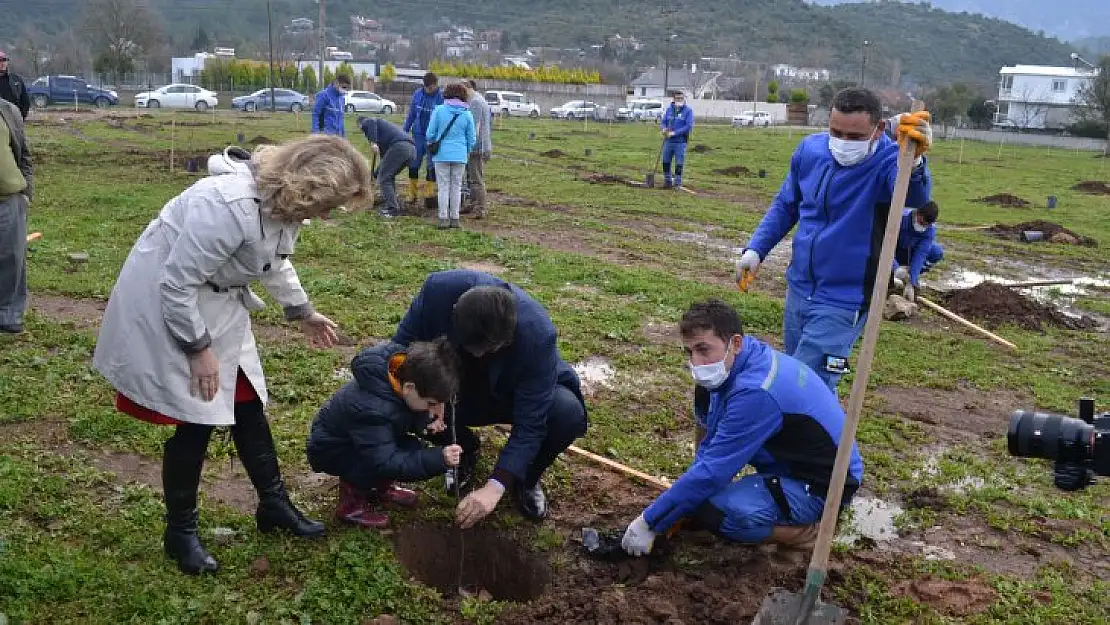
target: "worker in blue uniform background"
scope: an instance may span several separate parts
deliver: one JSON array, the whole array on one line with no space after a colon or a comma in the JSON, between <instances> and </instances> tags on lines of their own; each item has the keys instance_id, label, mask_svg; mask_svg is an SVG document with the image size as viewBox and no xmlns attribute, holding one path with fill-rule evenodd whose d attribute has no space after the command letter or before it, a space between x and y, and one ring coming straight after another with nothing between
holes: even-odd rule
<instances>
[{"instance_id":1,"label":"worker in blue uniform background","mask_svg":"<svg viewBox=\"0 0 1110 625\"><path fill-rule=\"evenodd\" d=\"M662 159L664 174L664 188L681 187L687 145L694 122L694 114L692 110L686 103L684 93L680 91L674 91L673 100L661 118L661 131L664 136L664 141L662 149ZM674 175L672 178L672 161L674 161Z\"/></svg>"},{"instance_id":2,"label":"worker in blue uniform background","mask_svg":"<svg viewBox=\"0 0 1110 625\"><path fill-rule=\"evenodd\" d=\"M904 297L911 302L915 300L916 289L920 288L920 276L931 269L943 259L944 251L942 246L936 242L936 224L939 214L939 207L933 200L920 207L913 209L904 209L896 248L894 264L894 286L902 290Z\"/></svg>"}]
</instances>

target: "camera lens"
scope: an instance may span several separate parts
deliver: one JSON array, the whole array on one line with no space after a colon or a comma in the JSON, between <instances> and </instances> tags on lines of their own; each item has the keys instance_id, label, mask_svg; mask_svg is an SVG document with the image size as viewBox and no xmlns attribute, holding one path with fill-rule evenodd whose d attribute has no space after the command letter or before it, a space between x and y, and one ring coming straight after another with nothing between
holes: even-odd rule
<instances>
[{"instance_id":1,"label":"camera lens","mask_svg":"<svg viewBox=\"0 0 1110 625\"><path fill-rule=\"evenodd\" d=\"M1016 411L1011 417L1007 440L1010 456L1036 458L1081 463L1091 459L1091 449L1094 427L1082 420L1064 416L1026 411Z\"/></svg>"}]
</instances>

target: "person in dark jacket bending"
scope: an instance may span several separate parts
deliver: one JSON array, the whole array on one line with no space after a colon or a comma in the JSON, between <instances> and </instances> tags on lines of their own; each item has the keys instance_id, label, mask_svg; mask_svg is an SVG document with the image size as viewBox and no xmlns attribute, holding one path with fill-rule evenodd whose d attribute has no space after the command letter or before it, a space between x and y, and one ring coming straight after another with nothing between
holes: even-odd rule
<instances>
[{"instance_id":1,"label":"person in dark jacket bending","mask_svg":"<svg viewBox=\"0 0 1110 625\"><path fill-rule=\"evenodd\" d=\"M427 447L417 436L425 431L440 432L444 430L444 405L456 392L458 385L458 361L454 350L443 338L434 342L417 342L407 348L392 342L363 349L352 361L353 380L344 385L320 410L313 424L307 447L308 460L313 470L340 477L340 497L336 515L339 520L365 527L382 528L388 526L388 515L374 509L379 502L413 508L417 502L416 492L395 486L395 481L410 482L426 480L458 465L462 451L458 445Z\"/></svg>"},{"instance_id":2,"label":"person in dark jacket bending","mask_svg":"<svg viewBox=\"0 0 1110 625\"><path fill-rule=\"evenodd\" d=\"M521 289L489 274L468 270L451 270L430 274L392 338L395 343L405 344L445 336L459 351L462 362L460 392L457 405L456 428L463 455L459 468L460 491L469 488L481 443L468 426L512 424L512 432L497 461L489 481L461 501L455 514L461 527L469 528L490 514L507 489L513 491L524 516L539 521L547 516L547 501L540 484L541 475L567 447L587 430L587 413L577 374L560 356L557 347L557 333L544 307Z\"/></svg>"},{"instance_id":3,"label":"person in dark jacket bending","mask_svg":"<svg viewBox=\"0 0 1110 625\"><path fill-rule=\"evenodd\" d=\"M382 118L370 117L358 117L359 126L371 145L374 152L380 154L380 159L376 177L385 204L378 214L384 217L395 217L400 215L400 205L396 193L395 176L408 166L417 154L414 142L401 127Z\"/></svg>"}]
</instances>

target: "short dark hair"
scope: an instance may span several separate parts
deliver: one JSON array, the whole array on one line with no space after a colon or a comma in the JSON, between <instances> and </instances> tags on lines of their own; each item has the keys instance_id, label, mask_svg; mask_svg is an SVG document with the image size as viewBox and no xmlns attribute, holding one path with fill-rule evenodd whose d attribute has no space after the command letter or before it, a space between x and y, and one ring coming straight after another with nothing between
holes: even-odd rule
<instances>
[{"instance_id":1,"label":"short dark hair","mask_svg":"<svg viewBox=\"0 0 1110 625\"><path fill-rule=\"evenodd\" d=\"M467 88L461 83L453 83L445 87L443 94L444 99L457 99L465 101L468 97Z\"/></svg>"},{"instance_id":2,"label":"short dark hair","mask_svg":"<svg viewBox=\"0 0 1110 625\"><path fill-rule=\"evenodd\" d=\"M453 312L453 323L458 337L459 347L481 351L511 343L515 335L517 320L517 305L515 296L509 288L498 286L478 286L470 289L463 294L456 303Z\"/></svg>"},{"instance_id":3,"label":"short dark hair","mask_svg":"<svg viewBox=\"0 0 1110 625\"><path fill-rule=\"evenodd\" d=\"M348 87L352 86L352 77L345 73L338 73L335 77L335 82L341 85Z\"/></svg>"},{"instance_id":4,"label":"short dark hair","mask_svg":"<svg viewBox=\"0 0 1110 625\"><path fill-rule=\"evenodd\" d=\"M921 216L926 225L932 224L936 222L939 216L939 207L934 200L929 202L917 209L917 213Z\"/></svg>"},{"instance_id":5,"label":"short dark hair","mask_svg":"<svg viewBox=\"0 0 1110 625\"><path fill-rule=\"evenodd\" d=\"M743 335L742 323L736 310L730 304L718 299L710 299L703 302L693 303L683 316L680 323L680 334L685 338L689 338L698 332L709 330L723 341L727 342L735 335Z\"/></svg>"},{"instance_id":6,"label":"short dark hair","mask_svg":"<svg viewBox=\"0 0 1110 625\"><path fill-rule=\"evenodd\" d=\"M458 390L460 378L460 367L457 353L444 336L431 342L413 342L406 350L406 358L395 373L400 384L413 383L420 397L441 402L449 402Z\"/></svg>"},{"instance_id":7,"label":"short dark hair","mask_svg":"<svg viewBox=\"0 0 1110 625\"><path fill-rule=\"evenodd\" d=\"M438 85L438 79L437 75L433 72L428 71L423 77L422 82L424 87L428 87Z\"/></svg>"},{"instance_id":8,"label":"short dark hair","mask_svg":"<svg viewBox=\"0 0 1110 625\"><path fill-rule=\"evenodd\" d=\"M847 114L862 112L867 113L872 123L877 125L882 119L882 104L878 97L873 91L863 88L847 88L840 91L834 96L831 108L836 111Z\"/></svg>"},{"instance_id":9,"label":"short dark hair","mask_svg":"<svg viewBox=\"0 0 1110 625\"><path fill-rule=\"evenodd\" d=\"M470 78L467 82L467 83L471 89L476 90L478 89L478 86L475 80L471 79Z\"/></svg>"}]
</instances>

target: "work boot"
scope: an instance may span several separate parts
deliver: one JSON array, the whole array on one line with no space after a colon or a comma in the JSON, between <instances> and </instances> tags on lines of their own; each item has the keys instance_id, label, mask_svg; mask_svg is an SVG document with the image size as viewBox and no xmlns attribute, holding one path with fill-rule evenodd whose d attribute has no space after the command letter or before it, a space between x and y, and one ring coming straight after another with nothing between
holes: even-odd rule
<instances>
[{"instance_id":1,"label":"work boot","mask_svg":"<svg viewBox=\"0 0 1110 625\"><path fill-rule=\"evenodd\" d=\"M441 218L437 220L437 229L443 230L444 229L448 229L450 226L450 220L445 218Z\"/></svg>"},{"instance_id":2,"label":"work boot","mask_svg":"<svg viewBox=\"0 0 1110 625\"><path fill-rule=\"evenodd\" d=\"M366 497L367 501L383 503L405 508L415 508L419 501L419 496L415 491L398 486L392 480L383 480L376 488L368 493Z\"/></svg>"},{"instance_id":3,"label":"work boot","mask_svg":"<svg viewBox=\"0 0 1110 625\"><path fill-rule=\"evenodd\" d=\"M406 199L411 203L415 203L418 201L419 193L419 183L418 179L409 179L409 184L406 193Z\"/></svg>"},{"instance_id":4,"label":"work boot","mask_svg":"<svg viewBox=\"0 0 1110 625\"><path fill-rule=\"evenodd\" d=\"M177 563L179 569L186 574L194 575L219 571L219 564L204 547L198 538L198 523L199 513L197 505L199 483L210 430L206 432L194 430L195 436L188 437L176 435L165 442L162 475L166 509L166 526L163 538L165 554Z\"/></svg>"},{"instance_id":5,"label":"work boot","mask_svg":"<svg viewBox=\"0 0 1110 625\"><path fill-rule=\"evenodd\" d=\"M673 187L677 189L682 187L682 178L681 176L677 176L674 178L674 182Z\"/></svg>"},{"instance_id":6,"label":"work boot","mask_svg":"<svg viewBox=\"0 0 1110 625\"><path fill-rule=\"evenodd\" d=\"M546 497L541 485L537 482L536 484L530 487L517 486L515 489L516 498L523 516L534 521L541 521L547 517L548 509Z\"/></svg>"},{"instance_id":7,"label":"work boot","mask_svg":"<svg viewBox=\"0 0 1110 625\"><path fill-rule=\"evenodd\" d=\"M668 189L672 188L672 180L669 176L664 179L663 189Z\"/></svg>"},{"instance_id":8,"label":"work boot","mask_svg":"<svg viewBox=\"0 0 1110 625\"><path fill-rule=\"evenodd\" d=\"M461 228L461 224L459 219L450 219L449 223L449 227L454 229Z\"/></svg>"},{"instance_id":9,"label":"work boot","mask_svg":"<svg viewBox=\"0 0 1110 625\"><path fill-rule=\"evenodd\" d=\"M339 501L335 515L338 520L365 528L382 529L388 527L389 519L387 514L373 510L372 506L367 499L367 493L346 482L341 481Z\"/></svg>"},{"instance_id":10,"label":"work boot","mask_svg":"<svg viewBox=\"0 0 1110 625\"><path fill-rule=\"evenodd\" d=\"M774 526L769 541L795 550L809 550L813 548L816 541L819 529L819 523L807 525L788 525Z\"/></svg>"},{"instance_id":11,"label":"work boot","mask_svg":"<svg viewBox=\"0 0 1110 625\"><path fill-rule=\"evenodd\" d=\"M258 529L266 533L281 529L285 530L297 536L314 538L323 536L326 531L325 524L307 519L291 502L281 476L272 436L261 402L257 400L250 402L240 402L235 405L235 424L231 429L233 441L241 461L259 496L259 504L255 515Z\"/></svg>"}]
</instances>

